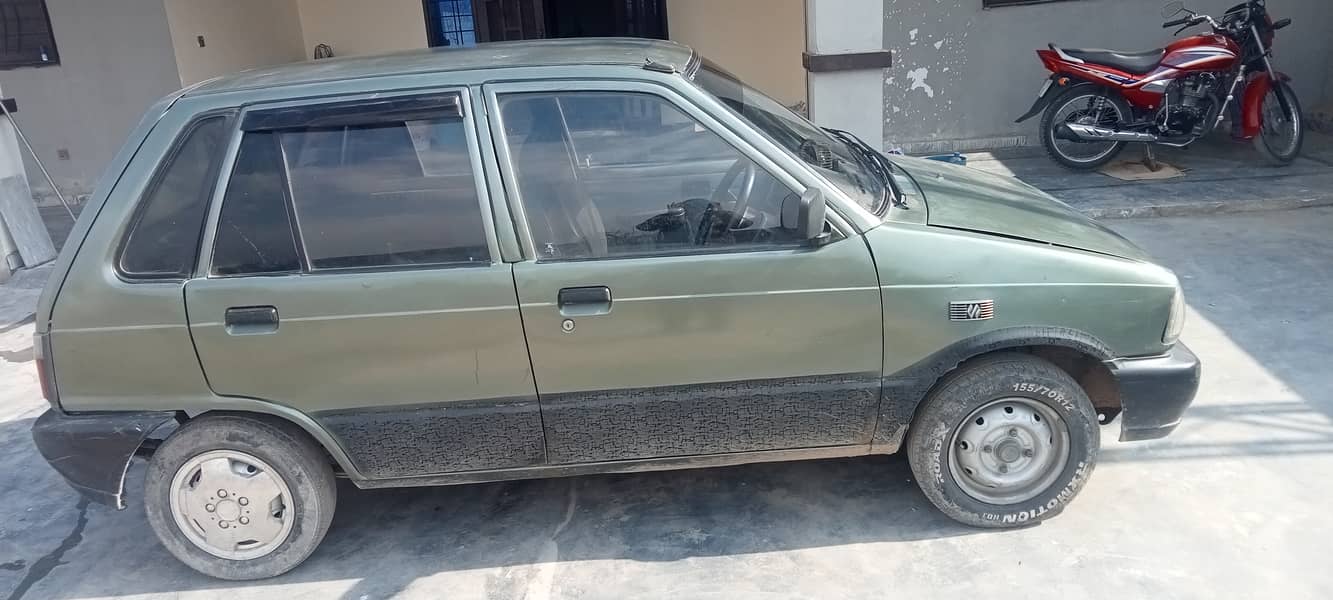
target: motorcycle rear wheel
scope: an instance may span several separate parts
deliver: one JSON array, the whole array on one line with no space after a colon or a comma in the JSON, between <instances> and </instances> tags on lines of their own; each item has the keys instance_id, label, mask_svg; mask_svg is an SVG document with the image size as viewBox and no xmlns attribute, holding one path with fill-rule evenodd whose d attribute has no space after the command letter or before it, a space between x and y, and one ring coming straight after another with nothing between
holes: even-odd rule
<instances>
[{"instance_id":1,"label":"motorcycle rear wheel","mask_svg":"<svg viewBox=\"0 0 1333 600\"><path fill-rule=\"evenodd\" d=\"M1077 85L1059 95L1045 110L1040 126L1040 133L1044 147L1053 160L1069 169L1082 171L1097 169L1112 161L1126 146L1128 142L1077 142L1056 138L1056 127L1062 123L1081 123L1115 128L1118 124L1130 122L1132 110L1122 98L1094 85Z\"/></svg>"},{"instance_id":2,"label":"motorcycle rear wheel","mask_svg":"<svg viewBox=\"0 0 1333 600\"><path fill-rule=\"evenodd\" d=\"M1300 153L1304 138L1304 123L1299 102L1288 82L1275 80L1261 107L1261 130L1253 139L1253 144L1269 164L1276 166L1285 166L1291 164Z\"/></svg>"}]
</instances>

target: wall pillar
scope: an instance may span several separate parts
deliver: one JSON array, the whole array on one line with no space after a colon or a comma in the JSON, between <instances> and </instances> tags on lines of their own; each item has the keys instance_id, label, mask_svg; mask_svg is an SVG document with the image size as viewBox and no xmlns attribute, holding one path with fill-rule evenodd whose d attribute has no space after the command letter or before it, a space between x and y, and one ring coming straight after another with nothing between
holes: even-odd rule
<instances>
[{"instance_id":1,"label":"wall pillar","mask_svg":"<svg viewBox=\"0 0 1333 600\"><path fill-rule=\"evenodd\" d=\"M885 71L882 67L824 72L811 72L807 74L810 116L817 125L848 130L860 136L873 146L882 146L884 138L883 108ZM882 52L884 47L885 0L843 0L835 3L825 0L806 0L807 52L812 55L827 55Z\"/></svg>"}]
</instances>

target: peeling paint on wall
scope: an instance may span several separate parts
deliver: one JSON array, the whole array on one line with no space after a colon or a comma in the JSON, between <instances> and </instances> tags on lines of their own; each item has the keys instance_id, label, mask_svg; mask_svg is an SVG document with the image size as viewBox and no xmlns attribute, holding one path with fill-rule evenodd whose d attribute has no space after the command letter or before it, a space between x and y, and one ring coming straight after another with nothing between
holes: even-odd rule
<instances>
[{"instance_id":1,"label":"peeling paint on wall","mask_svg":"<svg viewBox=\"0 0 1333 600\"><path fill-rule=\"evenodd\" d=\"M911 83L910 90L922 89L929 98L934 98L935 94L933 88L925 82L929 74L929 70L924 67L907 72L907 76Z\"/></svg>"},{"instance_id":2,"label":"peeling paint on wall","mask_svg":"<svg viewBox=\"0 0 1333 600\"><path fill-rule=\"evenodd\" d=\"M1047 74L1033 52L1051 42L1072 47L1104 47L1134 52L1164 46L1172 40L1172 31L1161 29L1159 14L1163 0L1109 0L1039 4L983 9L981 0L884 0L884 48L893 52L893 67L884 72L882 118L885 147L959 149L974 145L1024 143L1036 139L1037 120L1015 125L1014 119L1027 110ZM1282 37L1276 66L1292 75L1299 96L1314 100L1333 88L1329 73L1333 71L1333 36L1315 35L1333 27L1333 3L1328 0L1281 0L1280 16L1292 18L1302 34ZM1192 0L1191 8L1217 15L1240 0Z\"/></svg>"},{"instance_id":3,"label":"peeling paint on wall","mask_svg":"<svg viewBox=\"0 0 1333 600\"><path fill-rule=\"evenodd\" d=\"M957 40L965 40L972 26L971 10L959 7L958 3L933 0L886 0L885 47L893 51L895 65L885 79L884 100L886 146L896 146L902 140L930 139L952 134L958 120L950 114L951 99L962 93L966 84L943 74L957 72L966 62L965 45Z\"/></svg>"}]
</instances>

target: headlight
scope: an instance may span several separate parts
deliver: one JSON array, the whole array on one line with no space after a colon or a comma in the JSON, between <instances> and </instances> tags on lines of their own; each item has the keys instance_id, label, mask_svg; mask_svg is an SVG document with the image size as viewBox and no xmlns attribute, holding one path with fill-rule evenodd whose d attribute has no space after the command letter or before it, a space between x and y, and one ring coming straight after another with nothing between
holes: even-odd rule
<instances>
[{"instance_id":1,"label":"headlight","mask_svg":"<svg viewBox=\"0 0 1333 600\"><path fill-rule=\"evenodd\" d=\"M1173 295L1172 302L1168 319L1162 338L1163 343L1168 345L1173 344L1177 341L1183 331L1186 315L1186 306L1182 288L1177 284Z\"/></svg>"}]
</instances>

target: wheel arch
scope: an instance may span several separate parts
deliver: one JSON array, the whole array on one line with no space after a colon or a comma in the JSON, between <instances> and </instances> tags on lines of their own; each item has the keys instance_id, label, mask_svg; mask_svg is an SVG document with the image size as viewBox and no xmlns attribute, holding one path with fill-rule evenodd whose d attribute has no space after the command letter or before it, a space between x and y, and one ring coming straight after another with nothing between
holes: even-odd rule
<instances>
[{"instance_id":1,"label":"wheel arch","mask_svg":"<svg viewBox=\"0 0 1333 600\"><path fill-rule=\"evenodd\" d=\"M951 374L978 360L997 354L1017 352L1030 354L1048 360L1075 379L1088 395L1103 422L1110 422L1120 410L1120 394L1114 378L1106 362L1116 357L1110 347L1091 334L1074 329L1057 327L1018 327L997 330L958 341L896 374L886 376L883 381L879 416L872 447L874 453L893 453L899 450L922 402Z\"/></svg>"},{"instance_id":2,"label":"wheel arch","mask_svg":"<svg viewBox=\"0 0 1333 600\"><path fill-rule=\"evenodd\" d=\"M181 424L204 417L215 416L241 416L274 420L294 427L315 442L325 453L333 465L349 478L355 481L365 480L365 478L337 439L310 417L304 413L289 407L256 399L236 397L217 397L206 410L188 410L181 413L185 416L178 420Z\"/></svg>"}]
</instances>

